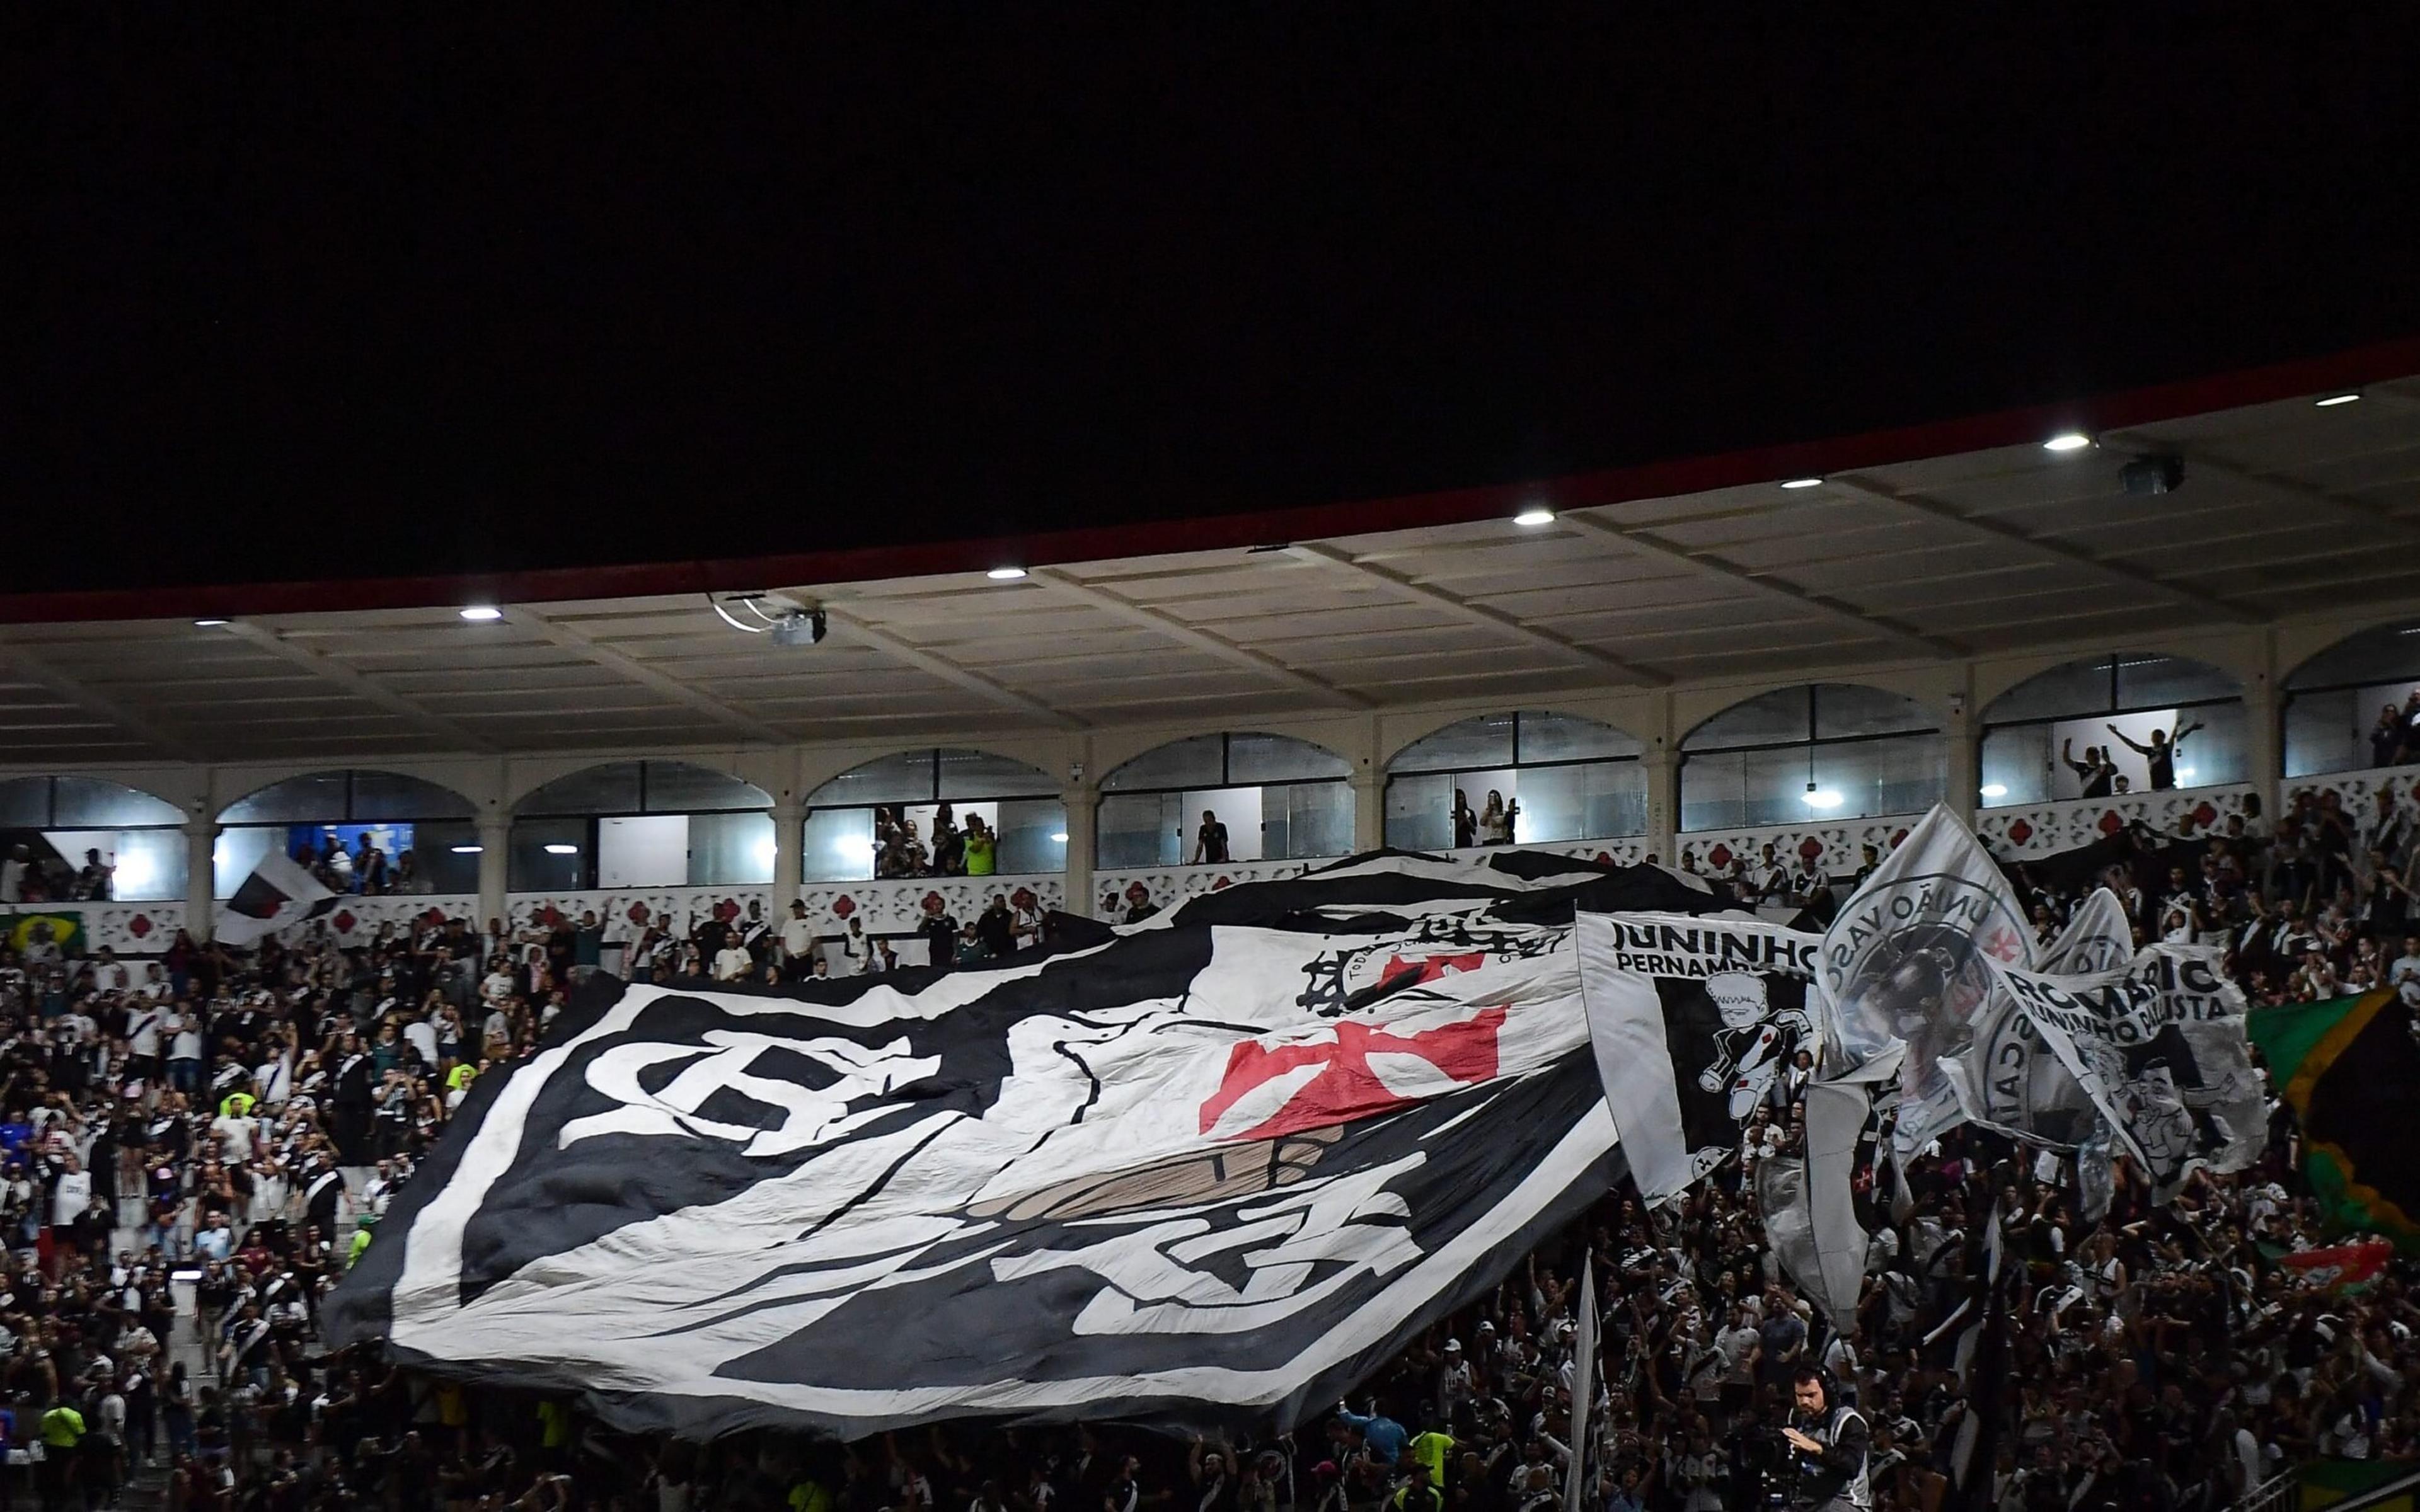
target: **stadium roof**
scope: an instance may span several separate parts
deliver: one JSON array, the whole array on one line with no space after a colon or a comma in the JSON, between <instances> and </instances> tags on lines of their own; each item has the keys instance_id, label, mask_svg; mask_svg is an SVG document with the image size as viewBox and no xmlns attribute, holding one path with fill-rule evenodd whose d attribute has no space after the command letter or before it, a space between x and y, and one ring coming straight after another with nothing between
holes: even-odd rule
<instances>
[{"instance_id":1,"label":"stadium roof","mask_svg":"<svg viewBox=\"0 0 2420 1512\"><path fill-rule=\"evenodd\" d=\"M1202 523L1038 536L1005 560L1000 545L938 546L912 570L853 577L843 555L569 571L502 580L429 579L0 600L0 764L39 768L177 758L225 762L930 737L1183 720L1241 707L1264 716L1485 697L1495 700L1983 656L2393 607L2420 596L2420 346L2404 344L2313 363L1900 433L1541 482ZM712 604L753 623L735 593L828 611L830 639L808 647L735 629ZM2180 489L2129 493L2123 470L2147 456L2182 460ZM2043 441L2071 430L2094 444L2054 452ZM469 624L459 609L493 604L501 618ZM1525 509L1552 509L1550 523L1515 523Z\"/></svg>"}]
</instances>

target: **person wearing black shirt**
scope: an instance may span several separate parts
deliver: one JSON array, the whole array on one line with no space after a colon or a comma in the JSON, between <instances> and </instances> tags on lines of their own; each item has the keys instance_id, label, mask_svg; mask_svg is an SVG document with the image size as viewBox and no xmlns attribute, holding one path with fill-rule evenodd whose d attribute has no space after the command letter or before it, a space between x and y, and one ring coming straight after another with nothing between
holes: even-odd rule
<instances>
[{"instance_id":1,"label":"person wearing black shirt","mask_svg":"<svg viewBox=\"0 0 2420 1512\"><path fill-rule=\"evenodd\" d=\"M2149 786L2152 791L2169 791L2176 786L2175 754L2185 737L2204 727L2198 721L2177 729L2172 735L2167 732L2155 729L2151 733L2149 745L2143 745L2127 736L2113 724L2108 726L2112 734L2146 759Z\"/></svg>"},{"instance_id":2,"label":"person wearing black shirt","mask_svg":"<svg viewBox=\"0 0 2420 1512\"><path fill-rule=\"evenodd\" d=\"M1792 1398L1795 1411L1782 1435L1798 1456L1798 1486L1792 1505L1835 1512L1862 1512L1872 1505L1868 1474L1869 1428L1861 1414L1849 1405L1830 1402L1821 1372L1812 1366L1801 1366L1794 1375Z\"/></svg>"},{"instance_id":3,"label":"person wearing black shirt","mask_svg":"<svg viewBox=\"0 0 2420 1512\"><path fill-rule=\"evenodd\" d=\"M1229 839L1227 827L1218 820L1215 811L1204 810L1197 835L1193 864L1221 864L1230 861Z\"/></svg>"},{"instance_id":4,"label":"person wearing black shirt","mask_svg":"<svg viewBox=\"0 0 2420 1512\"><path fill-rule=\"evenodd\" d=\"M924 915L919 924L917 933L925 942L928 953L928 964L938 970L948 970L954 962L960 925L937 894L927 899Z\"/></svg>"},{"instance_id":5,"label":"person wearing black shirt","mask_svg":"<svg viewBox=\"0 0 2420 1512\"><path fill-rule=\"evenodd\" d=\"M1004 895L996 894L977 922L977 933L990 950L995 959L1003 959L1014 953L1016 947L1015 918Z\"/></svg>"},{"instance_id":6,"label":"person wearing black shirt","mask_svg":"<svg viewBox=\"0 0 2420 1512\"><path fill-rule=\"evenodd\" d=\"M2081 783L2080 796L2086 799L2109 797L2117 770L2115 764L2109 760L2104 748L2086 746L2083 762L2076 761L2072 754L2072 737L2062 742L2061 762L2076 774Z\"/></svg>"}]
</instances>

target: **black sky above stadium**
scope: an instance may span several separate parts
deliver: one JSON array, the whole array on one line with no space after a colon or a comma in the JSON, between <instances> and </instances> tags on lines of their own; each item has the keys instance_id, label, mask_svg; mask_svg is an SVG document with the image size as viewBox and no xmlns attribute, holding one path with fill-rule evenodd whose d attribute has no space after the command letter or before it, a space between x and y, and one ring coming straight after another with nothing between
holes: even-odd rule
<instances>
[{"instance_id":1,"label":"black sky above stadium","mask_svg":"<svg viewBox=\"0 0 2420 1512\"><path fill-rule=\"evenodd\" d=\"M452 16L406 8L65 8L8 17L16 356L0 485L37 549L0 554L0 592L501 571L845 548L1189 518L1499 482L1909 424L2168 380L2420 333L2413 24L2402 8L2295 7L2142 17L2024 9L1873 17L1844 8L1745 8L1683 33L1616 6L1553 28L1506 8L884 8L840 27L828 8L604 6Z\"/></svg>"}]
</instances>

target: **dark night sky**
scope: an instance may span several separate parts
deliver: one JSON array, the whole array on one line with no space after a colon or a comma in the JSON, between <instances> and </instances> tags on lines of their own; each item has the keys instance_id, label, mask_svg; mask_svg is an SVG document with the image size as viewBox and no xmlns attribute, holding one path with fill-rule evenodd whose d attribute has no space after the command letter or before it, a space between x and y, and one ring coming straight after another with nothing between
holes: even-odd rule
<instances>
[{"instance_id":1,"label":"dark night sky","mask_svg":"<svg viewBox=\"0 0 2420 1512\"><path fill-rule=\"evenodd\" d=\"M806 550L1236 512L1478 484L1835 435L2129 387L2420 333L2412 30L2404 7L2196 9L2194 23L2019 8L1918 12L1943 33L1752 14L1682 35L1607 5L1583 29L1515 29L1511 8L882 8L884 33L761 22L777 8L585 6L447 21L407 8L320 8L288 27L255 7L70 8L8 18L13 368L0 486L43 536L85 549L0 557L0 591L495 570Z\"/></svg>"}]
</instances>

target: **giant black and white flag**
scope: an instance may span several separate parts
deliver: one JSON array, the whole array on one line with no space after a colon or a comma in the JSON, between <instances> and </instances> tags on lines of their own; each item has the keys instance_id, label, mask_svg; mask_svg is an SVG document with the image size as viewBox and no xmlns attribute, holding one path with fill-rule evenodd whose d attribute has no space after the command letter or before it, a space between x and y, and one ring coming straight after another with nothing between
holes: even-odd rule
<instances>
[{"instance_id":1,"label":"giant black and white flag","mask_svg":"<svg viewBox=\"0 0 2420 1512\"><path fill-rule=\"evenodd\" d=\"M1977 1017L1969 1046L1942 1059L1949 1067L1959 1103L1969 1119L2027 1142L2069 1151L2088 1143L2101 1119L2090 1099L2036 1029L2013 994L1996 983L1984 1011ZM2036 970L2049 976L2090 976L2126 966L2134 955L2132 925L2117 894L2103 887L2086 898L2047 949L2040 952Z\"/></svg>"},{"instance_id":2,"label":"giant black and white flag","mask_svg":"<svg viewBox=\"0 0 2420 1512\"><path fill-rule=\"evenodd\" d=\"M1807 999L1821 938L1757 919L1582 913L1577 921L1580 979L1594 1053L1631 1174L1649 1202L1666 1201L1735 1154L1758 1108L1786 1106L1776 1100L1798 1054L1816 1049Z\"/></svg>"},{"instance_id":3,"label":"giant black and white flag","mask_svg":"<svg viewBox=\"0 0 2420 1512\"><path fill-rule=\"evenodd\" d=\"M2021 1009L2113 1131L2118 1147L2141 1164L2162 1199L2173 1195L2194 1169L2206 1165L2221 1172L2242 1170L2257 1158L2267 1138L2265 1092L2248 1054L2245 995L2224 974L2217 947L2160 944L2144 948L2126 966L2088 976L2055 977L2001 966L1998 971Z\"/></svg>"},{"instance_id":4,"label":"giant black and white flag","mask_svg":"<svg viewBox=\"0 0 2420 1512\"><path fill-rule=\"evenodd\" d=\"M251 946L265 936L333 911L338 897L286 854L273 849L263 857L215 915L212 935L221 943L238 947Z\"/></svg>"},{"instance_id":5,"label":"giant black and white flag","mask_svg":"<svg viewBox=\"0 0 2420 1512\"><path fill-rule=\"evenodd\" d=\"M943 1418L1125 1418L1177 1426L1292 1419L1342 1393L1442 1313L1479 1295L1619 1174L1615 1134L1588 1051L1570 918L1580 899L1675 912L1716 901L1653 869L1507 871L1460 865L1412 856L1217 894L1199 923L1188 907L1084 949L944 974L920 970L800 986L786 996L608 983L505 1074L486 1077L325 1311L333 1340L381 1339L395 1355L444 1373L580 1394L611 1423L699 1434L776 1424L852 1436Z\"/></svg>"}]
</instances>

